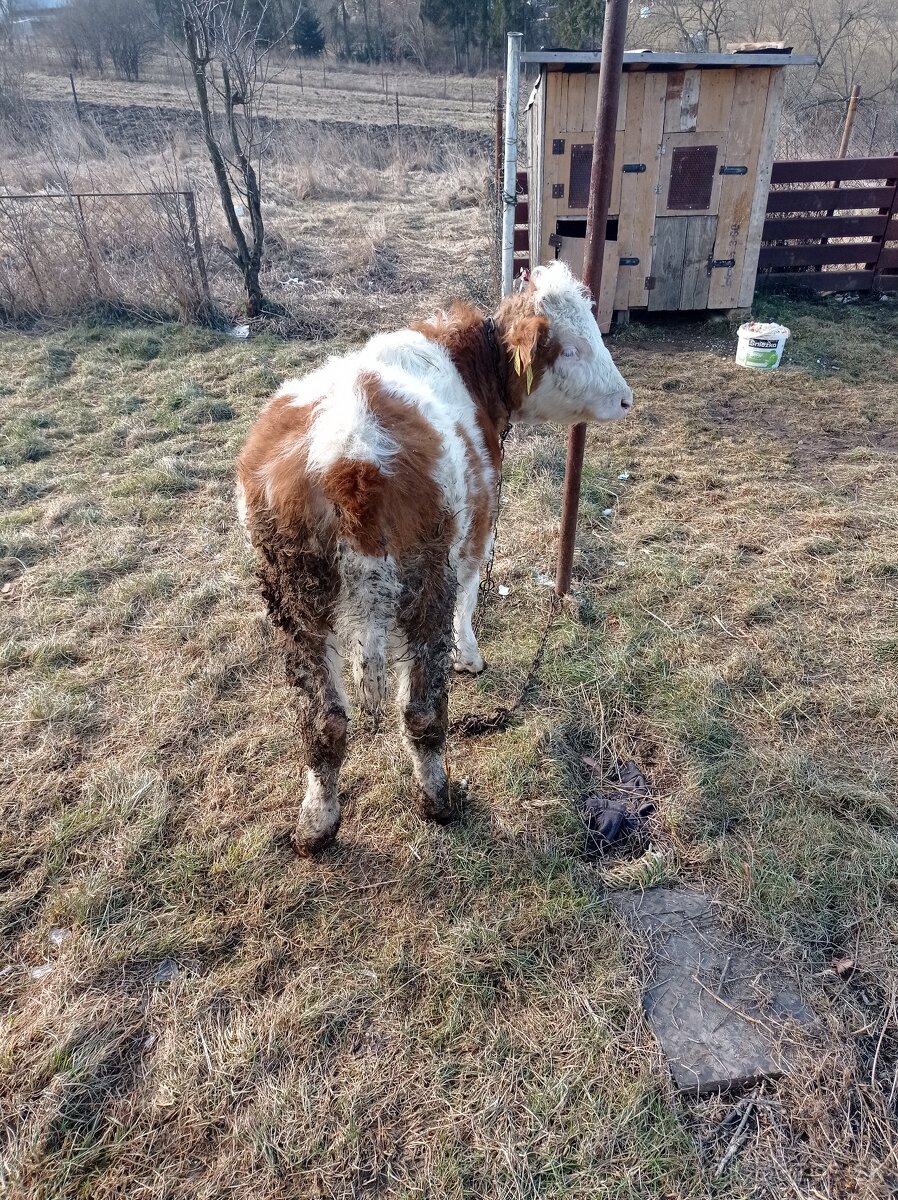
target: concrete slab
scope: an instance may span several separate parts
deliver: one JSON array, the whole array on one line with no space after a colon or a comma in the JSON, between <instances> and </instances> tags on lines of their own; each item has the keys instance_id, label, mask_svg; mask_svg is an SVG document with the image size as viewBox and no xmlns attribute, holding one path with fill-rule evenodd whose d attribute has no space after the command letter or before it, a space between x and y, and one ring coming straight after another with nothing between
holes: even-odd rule
<instances>
[{"instance_id":1,"label":"concrete slab","mask_svg":"<svg viewBox=\"0 0 898 1200\"><path fill-rule=\"evenodd\" d=\"M714 899L696 891L659 888L615 897L616 906L648 939L654 959L654 978L644 997L645 1014L669 1061L678 1088L699 1093L726 1090L788 1072L802 1029L814 1020L801 998L796 981L782 964L735 940L716 916Z\"/></svg>"}]
</instances>

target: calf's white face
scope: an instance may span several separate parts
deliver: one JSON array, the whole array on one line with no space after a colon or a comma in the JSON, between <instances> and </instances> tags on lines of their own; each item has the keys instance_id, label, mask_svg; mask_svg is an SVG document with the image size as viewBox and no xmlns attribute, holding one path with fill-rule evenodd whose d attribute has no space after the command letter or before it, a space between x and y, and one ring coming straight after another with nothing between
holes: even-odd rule
<instances>
[{"instance_id":1,"label":"calf's white face","mask_svg":"<svg viewBox=\"0 0 898 1200\"><path fill-rule=\"evenodd\" d=\"M601 336L587 291L562 262L535 268L531 276L534 311L548 321L550 339L561 349L556 358L544 371L538 383L522 404L519 419L526 422L549 421L563 424L618 419L626 415L633 403L632 391L614 364Z\"/></svg>"}]
</instances>

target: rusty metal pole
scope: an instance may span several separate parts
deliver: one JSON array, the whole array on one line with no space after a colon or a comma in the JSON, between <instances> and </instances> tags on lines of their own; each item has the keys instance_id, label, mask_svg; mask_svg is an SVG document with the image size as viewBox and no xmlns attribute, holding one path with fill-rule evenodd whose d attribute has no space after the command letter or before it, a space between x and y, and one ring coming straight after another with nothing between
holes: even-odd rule
<instances>
[{"instance_id":1,"label":"rusty metal pole","mask_svg":"<svg viewBox=\"0 0 898 1200\"><path fill-rule=\"evenodd\" d=\"M837 157L844 160L848 151L860 90L859 86L856 82L852 87L847 110L840 144Z\"/></svg>"},{"instance_id":2,"label":"rusty metal pole","mask_svg":"<svg viewBox=\"0 0 898 1200\"><path fill-rule=\"evenodd\" d=\"M583 280L595 301L597 321L606 237L606 228L613 181L616 130L627 18L627 0L607 0L603 34L598 95L587 217ZM586 425L579 424L572 427L568 441L555 591L559 597L568 594L571 578L586 434Z\"/></svg>"},{"instance_id":3,"label":"rusty metal pole","mask_svg":"<svg viewBox=\"0 0 898 1200\"><path fill-rule=\"evenodd\" d=\"M497 75L495 83L495 134L494 157L494 233L495 249L494 290L497 296L501 296L501 245L503 204L502 199L503 148L504 132L504 81L502 75Z\"/></svg>"}]
</instances>

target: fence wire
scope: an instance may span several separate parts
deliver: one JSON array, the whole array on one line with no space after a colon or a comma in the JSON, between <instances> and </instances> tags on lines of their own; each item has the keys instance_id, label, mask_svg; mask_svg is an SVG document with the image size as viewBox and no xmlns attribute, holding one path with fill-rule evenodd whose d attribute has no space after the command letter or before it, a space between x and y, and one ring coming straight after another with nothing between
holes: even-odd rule
<instances>
[{"instance_id":1,"label":"fence wire","mask_svg":"<svg viewBox=\"0 0 898 1200\"><path fill-rule=\"evenodd\" d=\"M117 193L62 193L23 195L0 194L0 307L11 320L59 315L105 305L170 313L174 310L183 318L198 318L208 306L209 296L203 242L192 191L156 191Z\"/></svg>"}]
</instances>

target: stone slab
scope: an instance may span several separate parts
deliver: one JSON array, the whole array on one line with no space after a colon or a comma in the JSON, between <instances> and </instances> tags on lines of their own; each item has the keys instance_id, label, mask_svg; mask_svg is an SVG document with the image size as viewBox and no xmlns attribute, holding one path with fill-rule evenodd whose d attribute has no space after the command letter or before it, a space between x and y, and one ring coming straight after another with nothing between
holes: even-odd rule
<instances>
[{"instance_id":1,"label":"stone slab","mask_svg":"<svg viewBox=\"0 0 898 1200\"><path fill-rule=\"evenodd\" d=\"M643 998L645 1014L668 1060L675 1083L680 1089L699 1093L727 1090L788 1072L801 1031L814 1021L786 967L734 938L718 918L716 901L699 891L659 888L614 897L617 908L648 940L654 961L653 979Z\"/></svg>"}]
</instances>

